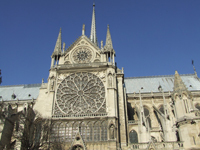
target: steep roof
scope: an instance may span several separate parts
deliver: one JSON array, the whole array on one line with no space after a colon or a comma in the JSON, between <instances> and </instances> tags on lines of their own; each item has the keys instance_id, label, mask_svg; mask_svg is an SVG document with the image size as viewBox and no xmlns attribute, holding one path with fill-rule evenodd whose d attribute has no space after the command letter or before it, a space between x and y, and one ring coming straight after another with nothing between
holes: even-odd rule
<instances>
[{"instance_id":1,"label":"steep roof","mask_svg":"<svg viewBox=\"0 0 200 150\"><path fill-rule=\"evenodd\" d=\"M174 83L174 75L165 75L163 76L158 76L140 77L136 77L126 78L124 79L126 91L126 93L139 93L139 89L141 92L142 93L155 92L159 92L158 87L160 84L162 87L164 92L173 91ZM195 74L187 74L185 75L180 75L180 76L186 87L189 91L193 91L200 90L200 81ZM141 87L143 87L142 91L141 88Z\"/></svg>"},{"instance_id":2,"label":"steep roof","mask_svg":"<svg viewBox=\"0 0 200 150\"><path fill-rule=\"evenodd\" d=\"M35 99L37 98L39 94L39 90L41 86L41 84L26 84L24 85L18 85L4 86L0 86L0 96L1 96L0 100L8 101L13 100L31 100L32 98ZM12 94L15 94L16 96L16 98L14 99L12 98Z\"/></svg>"},{"instance_id":3,"label":"steep roof","mask_svg":"<svg viewBox=\"0 0 200 150\"><path fill-rule=\"evenodd\" d=\"M139 89L141 93L155 92L159 92L158 87L160 84L162 87L164 92L173 91L174 83L174 75L164 75L163 76L159 76L139 77L135 77L125 78L124 81L127 94L128 93L135 93L133 92L139 93ZM16 85L4 86L0 86L0 100L3 99L4 101L19 100L28 100L35 99L37 98L39 94L39 90L41 86L41 84L26 84L24 85ZM195 74L187 74L185 75L180 75L180 76L186 87L189 91L193 91L200 90L200 82L199 78L197 78ZM16 98L14 99L11 97L13 93L16 95ZM143 87L142 91L141 87Z\"/></svg>"}]
</instances>

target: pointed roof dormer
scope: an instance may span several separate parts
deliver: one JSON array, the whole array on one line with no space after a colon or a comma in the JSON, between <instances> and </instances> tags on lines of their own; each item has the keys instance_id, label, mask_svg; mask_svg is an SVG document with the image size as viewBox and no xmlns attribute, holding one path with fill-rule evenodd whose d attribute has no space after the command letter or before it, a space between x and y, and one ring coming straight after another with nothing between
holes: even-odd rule
<instances>
[{"instance_id":1,"label":"pointed roof dormer","mask_svg":"<svg viewBox=\"0 0 200 150\"><path fill-rule=\"evenodd\" d=\"M60 29L56 43L54 50L53 54L52 52L52 57L57 56L59 56L59 58L62 53L62 48L61 43L62 45L61 41L62 43L61 36L61 27Z\"/></svg>"},{"instance_id":2,"label":"pointed roof dormer","mask_svg":"<svg viewBox=\"0 0 200 150\"><path fill-rule=\"evenodd\" d=\"M95 5L93 2L93 8L92 19L91 28L90 39L94 44L98 46L97 38L96 33L96 27L95 14Z\"/></svg>"},{"instance_id":3,"label":"pointed roof dormer","mask_svg":"<svg viewBox=\"0 0 200 150\"><path fill-rule=\"evenodd\" d=\"M186 92L190 97L191 95L191 94L186 87L180 76L177 71L175 71L174 82L174 86L173 91L174 95L176 93L180 96L182 96L183 92Z\"/></svg>"},{"instance_id":4,"label":"pointed roof dormer","mask_svg":"<svg viewBox=\"0 0 200 150\"><path fill-rule=\"evenodd\" d=\"M112 41L110 32L109 25L107 27L106 43L104 47L104 50L109 51L114 51Z\"/></svg>"}]
</instances>

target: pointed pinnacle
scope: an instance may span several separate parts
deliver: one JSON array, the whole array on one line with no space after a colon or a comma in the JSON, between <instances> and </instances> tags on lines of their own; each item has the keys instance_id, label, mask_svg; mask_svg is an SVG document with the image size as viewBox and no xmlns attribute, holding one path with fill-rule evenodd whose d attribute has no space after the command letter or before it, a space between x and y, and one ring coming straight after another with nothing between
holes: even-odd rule
<instances>
[{"instance_id":1,"label":"pointed pinnacle","mask_svg":"<svg viewBox=\"0 0 200 150\"><path fill-rule=\"evenodd\" d=\"M113 48L111 36L109 26L108 24L107 29L106 41L105 48L108 50L113 50Z\"/></svg>"},{"instance_id":2,"label":"pointed pinnacle","mask_svg":"<svg viewBox=\"0 0 200 150\"><path fill-rule=\"evenodd\" d=\"M186 92L189 94L189 92L181 78L178 72L176 71L175 70L174 83L174 88L173 89L174 93L178 93L180 96L184 90Z\"/></svg>"},{"instance_id":3,"label":"pointed pinnacle","mask_svg":"<svg viewBox=\"0 0 200 150\"><path fill-rule=\"evenodd\" d=\"M61 43L62 45L61 40L61 27L60 29L56 43L53 54L51 55L57 55L55 56L60 55L61 55L62 51L61 48L62 50Z\"/></svg>"},{"instance_id":4,"label":"pointed pinnacle","mask_svg":"<svg viewBox=\"0 0 200 150\"><path fill-rule=\"evenodd\" d=\"M91 28L90 39L94 44L98 45L96 33L96 27L95 14L95 5L93 2L93 8L92 19Z\"/></svg>"}]
</instances>

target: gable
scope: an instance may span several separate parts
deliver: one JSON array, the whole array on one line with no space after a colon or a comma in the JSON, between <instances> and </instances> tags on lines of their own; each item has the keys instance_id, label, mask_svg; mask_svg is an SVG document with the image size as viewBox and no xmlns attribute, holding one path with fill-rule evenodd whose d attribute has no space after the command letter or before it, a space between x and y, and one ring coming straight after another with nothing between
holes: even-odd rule
<instances>
[{"instance_id":1,"label":"gable","mask_svg":"<svg viewBox=\"0 0 200 150\"><path fill-rule=\"evenodd\" d=\"M86 63L99 62L101 61L101 57L100 52L101 50L85 36L83 35L68 48L60 59L59 65L60 64L82 64Z\"/></svg>"}]
</instances>

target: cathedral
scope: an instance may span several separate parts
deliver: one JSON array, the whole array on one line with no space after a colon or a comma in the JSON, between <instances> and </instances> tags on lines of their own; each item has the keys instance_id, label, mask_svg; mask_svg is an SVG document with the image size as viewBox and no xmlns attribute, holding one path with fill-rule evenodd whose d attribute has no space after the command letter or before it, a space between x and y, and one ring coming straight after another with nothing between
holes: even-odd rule
<instances>
[{"instance_id":1,"label":"cathedral","mask_svg":"<svg viewBox=\"0 0 200 150\"><path fill-rule=\"evenodd\" d=\"M82 28L82 34L70 47L66 48L61 38L61 28L54 49L51 56L51 62L48 79L47 83L36 84L5 86L0 86L0 104L1 108L0 133L1 138L0 143L0 150L6 149L11 142L11 148L16 150L23 149L24 141L14 136L19 130L19 126L24 123L23 127L24 131L28 129L32 120L37 128L35 132L41 134L32 134L32 127L29 134L23 132L22 137L29 136L29 138L35 137L38 142L45 133L40 131L48 126L39 126L40 120L48 119L50 127L45 142L47 143L45 148L40 147L39 149L87 150L141 150L145 149L150 150L179 150L200 149L200 80L197 75L197 73L180 75L176 70L174 75L153 76L145 77L136 77L124 78L124 72L123 68L118 68L115 61L115 51L113 47L110 29L108 25L105 46L102 41L98 46L96 33L95 14L95 5L93 5L92 21L90 37L85 36L85 24ZM25 121L20 123L18 112L24 114Z\"/></svg>"}]
</instances>

